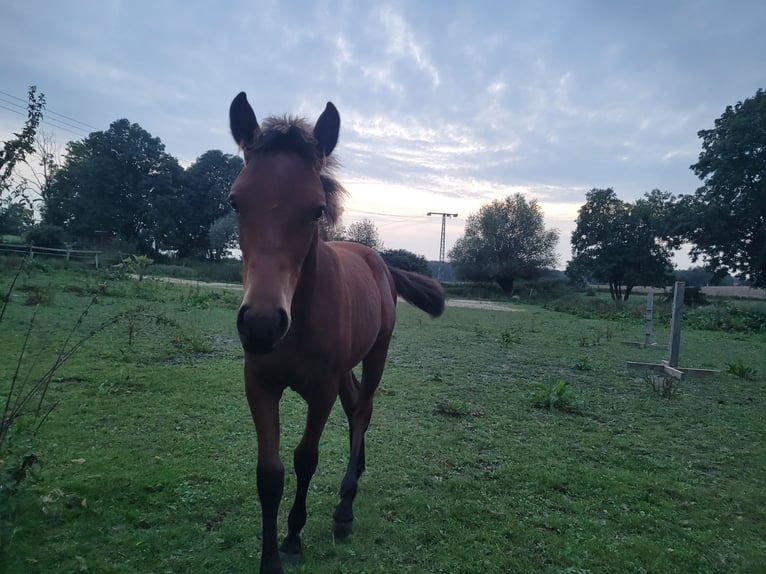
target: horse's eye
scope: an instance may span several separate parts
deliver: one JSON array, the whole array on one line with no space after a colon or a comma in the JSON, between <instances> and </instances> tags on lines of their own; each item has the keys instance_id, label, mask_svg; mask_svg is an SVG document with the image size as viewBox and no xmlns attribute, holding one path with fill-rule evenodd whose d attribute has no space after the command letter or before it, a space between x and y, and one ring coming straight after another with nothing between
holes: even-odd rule
<instances>
[{"instance_id":1,"label":"horse's eye","mask_svg":"<svg viewBox=\"0 0 766 574\"><path fill-rule=\"evenodd\" d=\"M229 200L230 205L234 212L237 213L239 212L238 207L234 199L230 197Z\"/></svg>"},{"instance_id":2,"label":"horse's eye","mask_svg":"<svg viewBox=\"0 0 766 574\"><path fill-rule=\"evenodd\" d=\"M325 208L320 206L320 207L315 208L315 209L312 215L312 221L317 222L324 216L325 212Z\"/></svg>"}]
</instances>

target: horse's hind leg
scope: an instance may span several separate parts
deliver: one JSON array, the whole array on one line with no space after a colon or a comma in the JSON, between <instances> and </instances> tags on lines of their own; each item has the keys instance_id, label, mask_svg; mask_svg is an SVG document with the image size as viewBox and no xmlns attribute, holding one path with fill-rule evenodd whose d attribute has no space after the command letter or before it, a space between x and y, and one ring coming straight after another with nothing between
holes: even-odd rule
<instances>
[{"instance_id":1,"label":"horse's hind leg","mask_svg":"<svg viewBox=\"0 0 766 574\"><path fill-rule=\"evenodd\" d=\"M352 370L341 380L340 389L340 396L342 405L348 421L349 429L349 439L350 449L353 448L353 420L355 405L357 404L359 392L358 388L360 384ZM365 469L364 435L362 435L362 441L360 454L358 458L357 471L357 479L361 476Z\"/></svg>"},{"instance_id":2,"label":"horse's hind leg","mask_svg":"<svg viewBox=\"0 0 766 574\"><path fill-rule=\"evenodd\" d=\"M352 532L353 518L353 503L357 492L358 480L365 468L364 451L364 437L372 415L374 393L381 379L388 350L388 339L378 341L363 362L363 372L361 384L356 385L351 373L341 384L341 398L344 408L349 419L351 444L349 462L340 489L340 501L333 515L334 521L333 534L338 539L344 539Z\"/></svg>"},{"instance_id":3,"label":"horse's hind leg","mask_svg":"<svg viewBox=\"0 0 766 574\"><path fill-rule=\"evenodd\" d=\"M305 429L302 439L294 451L294 467L297 480L295 500L288 516L288 533L280 548L280 552L283 562L298 562L302 557L300 534L306 522L307 513L306 508L306 500L308 488L318 463L318 447L320 438L335 399L336 393L332 392L309 402Z\"/></svg>"}]
</instances>

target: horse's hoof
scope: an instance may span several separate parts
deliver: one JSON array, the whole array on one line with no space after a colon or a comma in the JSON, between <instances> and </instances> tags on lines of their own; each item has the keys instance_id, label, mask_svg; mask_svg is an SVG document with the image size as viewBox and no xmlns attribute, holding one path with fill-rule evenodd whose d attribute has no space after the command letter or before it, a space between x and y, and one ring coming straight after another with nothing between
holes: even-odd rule
<instances>
[{"instance_id":1,"label":"horse's hoof","mask_svg":"<svg viewBox=\"0 0 766 574\"><path fill-rule=\"evenodd\" d=\"M347 539L349 535L351 535L353 528L353 521L342 522L335 520L333 522L333 535L336 540L341 541Z\"/></svg>"},{"instance_id":2,"label":"horse's hoof","mask_svg":"<svg viewBox=\"0 0 766 574\"><path fill-rule=\"evenodd\" d=\"M279 549L279 552L282 563L289 566L295 565L301 562L303 557L301 542L299 537L293 538L286 538L281 545Z\"/></svg>"},{"instance_id":3,"label":"horse's hoof","mask_svg":"<svg viewBox=\"0 0 766 574\"><path fill-rule=\"evenodd\" d=\"M280 550L280 556L282 565L290 567L295 566L302 562L303 558L302 552L294 553L286 553Z\"/></svg>"}]
</instances>

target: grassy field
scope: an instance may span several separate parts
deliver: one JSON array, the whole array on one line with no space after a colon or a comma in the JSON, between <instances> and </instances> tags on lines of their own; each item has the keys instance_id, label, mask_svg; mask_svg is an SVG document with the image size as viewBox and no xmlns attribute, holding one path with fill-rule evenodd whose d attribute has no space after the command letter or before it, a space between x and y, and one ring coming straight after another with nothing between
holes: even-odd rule
<instances>
[{"instance_id":1,"label":"grassy field","mask_svg":"<svg viewBox=\"0 0 766 574\"><path fill-rule=\"evenodd\" d=\"M585 318L526 304L511 312L451 308L435 322L402 303L387 370L376 400L367 446L367 471L360 484L354 534L347 543L333 544L330 521L347 455L346 420L337 404L320 445L320 466L310 489L308 522L304 534L305 562L291 572L599 573L606 572L765 572L766 565L766 331L749 333L686 329L682 333L681 366L722 369L716 378L682 381L670 387L625 368L625 361L660 361L664 351L623 346L622 340L642 341L643 325L633 317ZM2 573L69 572L249 572L258 569L260 521L255 484L255 435L243 395L242 356L234 326L236 292L125 279L83 271L47 271L37 264L22 274L0 325L0 398L6 396L36 303L40 303L19 379L38 376L51 365L63 341L95 294L97 298L76 332L85 335L117 314L121 319L96 334L56 373L45 400L56 405L35 436L31 422L15 432L3 463L6 469L31 452L38 460L16 494L12 526L5 530L0 565ZM282 401L283 459L290 470L291 452L301 433L305 407L290 391ZM280 525L284 528L295 479L289 471ZM14 272L5 266L0 281L4 294ZM655 326L657 341L667 341L667 323Z\"/></svg>"}]
</instances>

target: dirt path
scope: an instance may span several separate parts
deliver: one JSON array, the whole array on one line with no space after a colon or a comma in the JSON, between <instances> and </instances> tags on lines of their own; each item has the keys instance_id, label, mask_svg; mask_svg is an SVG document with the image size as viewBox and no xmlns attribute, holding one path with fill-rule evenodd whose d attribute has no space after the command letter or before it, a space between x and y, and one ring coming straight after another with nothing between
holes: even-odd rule
<instances>
[{"instance_id":1,"label":"dirt path","mask_svg":"<svg viewBox=\"0 0 766 574\"><path fill-rule=\"evenodd\" d=\"M509 312L516 312L524 310L516 306L508 304L485 301L458 299L447 299L446 304L447 307L467 308ZM237 284L213 282L206 282L194 280L169 277L149 276L145 276L144 280L153 280L177 284L197 285L201 287L218 288L233 290L241 290L241 285ZM138 279L138 275L132 275L131 278Z\"/></svg>"}]
</instances>

